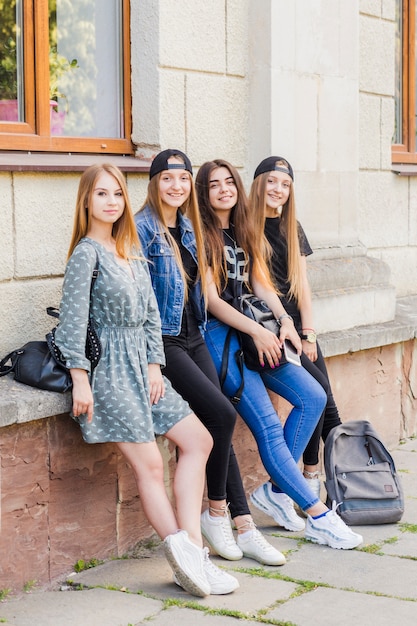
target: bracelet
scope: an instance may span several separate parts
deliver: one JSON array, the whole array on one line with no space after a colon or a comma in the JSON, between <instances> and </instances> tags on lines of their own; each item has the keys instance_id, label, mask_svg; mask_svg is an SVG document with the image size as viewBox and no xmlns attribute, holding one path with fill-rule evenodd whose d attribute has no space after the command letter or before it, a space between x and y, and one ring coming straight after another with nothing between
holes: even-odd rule
<instances>
[{"instance_id":1,"label":"bracelet","mask_svg":"<svg viewBox=\"0 0 417 626\"><path fill-rule=\"evenodd\" d=\"M289 320L293 321L293 319L289 314L285 313L281 315L277 318L277 320L280 324L282 320L288 318L286 319L291 319Z\"/></svg>"},{"instance_id":2,"label":"bracelet","mask_svg":"<svg viewBox=\"0 0 417 626\"><path fill-rule=\"evenodd\" d=\"M314 328L302 328L302 331L312 331L314 333L316 332Z\"/></svg>"}]
</instances>

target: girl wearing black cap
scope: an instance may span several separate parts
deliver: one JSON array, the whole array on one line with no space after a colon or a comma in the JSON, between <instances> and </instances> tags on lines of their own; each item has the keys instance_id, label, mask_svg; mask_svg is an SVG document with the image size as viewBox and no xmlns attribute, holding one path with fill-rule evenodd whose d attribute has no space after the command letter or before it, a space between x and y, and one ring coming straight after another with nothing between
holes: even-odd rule
<instances>
[{"instance_id":1,"label":"girl wearing black cap","mask_svg":"<svg viewBox=\"0 0 417 626\"><path fill-rule=\"evenodd\" d=\"M260 373L243 366L244 387L237 409L255 437L263 464L272 481L258 488L251 496L252 502L263 511L272 516L279 525L291 530L305 530L306 539L335 548L351 549L362 543L362 537L352 532L344 523L334 510L329 510L309 488L297 464L315 428L326 401L324 390L305 369L289 363L279 364L282 342L286 337L301 351L301 342L291 318L286 312L275 291L260 247L240 176L234 167L224 160L215 160L202 164L196 178L197 195L212 276L207 288L208 309L210 316L206 327L205 338L217 370L220 376L226 337L230 338L228 367L223 389L231 398L242 383L242 371L234 356L239 352L240 344L236 330L250 335L258 349L261 366L266 360L270 367ZM266 302L282 325L280 338L244 315L233 306L236 293L252 293ZM293 407L283 427L268 395L267 388L288 400ZM295 513L292 499L307 513L307 524Z\"/></svg>"},{"instance_id":2,"label":"girl wearing black cap","mask_svg":"<svg viewBox=\"0 0 417 626\"><path fill-rule=\"evenodd\" d=\"M283 305L293 318L295 326L302 340L303 351L301 357L302 364L323 387L327 394L327 403L314 432L303 454L304 467L303 473L311 489L320 497L319 446L321 437L325 441L331 429L341 423L338 411L332 392L324 359L319 346L314 328L311 292L307 276L306 257L313 253L301 224L297 221L293 186L294 178L293 170L288 161L278 156L272 156L263 160L256 169L248 201L258 225L258 233L261 237L260 245L266 244L265 250L273 277ZM266 241L262 236L264 232Z\"/></svg>"},{"instance_id":3,"label":"girl wearing black cap","mask_svg":"<svg viewBox=\"0 0 417 626\"><path fill-rule=\"evenodd\" d=\"M166 359L164 373L179 393L186 399L213 436L214 444L206 469L209 507L201 516L202 532L213 549L224 558L237 561L244 555L269 565L282 565L285 561L284 556L266 541L252 521L237 462L231 442L236 418L235 408L222 393L216 371L201 332L206 322L205 295L207 291L207 266L202 231L192 175L192 168L188 157L180 150L168 149L158 154L152 162L147 197L143 206L134 218L144 253L148 260L153 285L159 306ZM238 531L237 543L231 528L227 502ZM218 575L217 587L233 585L230 575L224 582Z\"/></svg>"}]
</instances>

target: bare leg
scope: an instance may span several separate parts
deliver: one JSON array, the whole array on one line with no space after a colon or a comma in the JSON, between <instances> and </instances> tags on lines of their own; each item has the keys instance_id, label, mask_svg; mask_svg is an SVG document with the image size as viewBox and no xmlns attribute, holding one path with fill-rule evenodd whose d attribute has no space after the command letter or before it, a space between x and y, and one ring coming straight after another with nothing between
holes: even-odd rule
<instances>
[{"instance_id":1,"label":"bare leg","mask_svg":"<svg viewBox=\"0 0 417 626\"><path fill-rule=\"evenodd\" d=\"M158 534L162 539L178 530L179 526L173 508L165 490L163 474L163 461L159 450L155 441L147 443L120 443L116 444L132 468L136 481L143 508L148 520Z\"/></svg>"},{"instance_id":2,"label":"bare leg","mask_svg":"<svg viewBox=\"0 0 417 626\"><path fill-rule=\"evenodd\" d=\"M316 516L320 515L330 510L328 508L324 503L320 502L307 509L306 513L313 517Z\"/></svg>"},{"instance_id":3,"label":"bare leg","mask_svg":"<svg viewBox=\"0 0 417 626\"><path fill-rule=\"evenodd\" d=\"M179 449L179 456L174 481L174 490L178 524L179 528L187 531L191 540L199 546L203 546L200 525L200 518L205 479L205 473L206 463L213 444L212 437L196 416L191 414L179 422L166 434L167 438L177 445Z\"/></svg>"}]
</instances>

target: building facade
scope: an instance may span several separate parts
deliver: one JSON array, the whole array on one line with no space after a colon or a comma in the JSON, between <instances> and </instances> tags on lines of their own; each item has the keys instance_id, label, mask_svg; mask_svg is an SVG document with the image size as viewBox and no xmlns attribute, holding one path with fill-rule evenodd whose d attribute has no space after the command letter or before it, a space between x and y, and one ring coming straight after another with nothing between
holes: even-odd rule
<instances>
[{"instance_id":1,"label":"building facade","mask_svg":"<svg viewBox=\"0 0 417 626\"><path fill-rule=\"evenodd\" d=\"M113 162L125 170L133 207L140 208L145 196L150 160L161 148L176 147L189 154L195 171L206 160L223 157L238 167L248 188L257 162L273 153L286 157L294 168L298 214L314 250L308 264L314 299L315 321L342 419L370 419L389 444L417 433L417 181L411 157L406 167L393 154L393 138L397 130L398 58L399 16L413 3L396 0L228 0L130 0L123 0L121 39L130 35L121 47L125 71L118 88L123 92L124 129L114 141L100 138L95 148L93 132L78 139L72 135L56 136L43 109L50 105L34 86L34 103L26 103L25 120L0 121L0 195L2 202L0 261L0 352L1 356L32 339L42 339L52 325L45 312L46 306L58 306L80 170L99 159ZM8 445L17 440L17 428L33 428L36 419L45 442L45 455L50 454L61 429L76 428L62 420L67 404L43 411L44 396L32 401L30 413L16 398L16 387L6 387L0 378L2 399L0 438L4 468L13 466ZM259 474L255 448L248 432L239 425L241 457L247 487L253 486ZM3 528L14 529L13 509L5 489L11 469L3 469ZM46 557L55 563L51 576L61 573L75 553L62 555L64 541L58 541L60 558ZM116 474L114 452L103 456L110 475ZM119 554L129 546L130 534L126 530L118 547ZM83 55L76 49L73 67L82 67ZM79 540L79 551L91 556L91 550ZM111 554L111 530L107 547L100 554ZM134 526L130 508L125 528ZM46 416L54 416L45 435ZM42 21L34 15L35 31ZM59 96L51 103L58 110ZM68 466L60 470L68 477ZM125 488L131 498L132 486Z\"/></svg>"}]
</instances>

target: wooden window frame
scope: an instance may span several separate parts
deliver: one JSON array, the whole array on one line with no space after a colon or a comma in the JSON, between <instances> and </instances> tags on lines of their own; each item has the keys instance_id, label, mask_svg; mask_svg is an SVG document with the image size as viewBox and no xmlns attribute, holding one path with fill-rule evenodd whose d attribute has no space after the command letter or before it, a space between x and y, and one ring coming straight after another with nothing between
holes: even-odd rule
<instances>
[{"instance_id":1,"label":"wooden window frame","mask_svg":"<svg viewBox=\"0 0 417 626\"><path fill-rule=\"evenodd\" d=\"M25 122L0 122L0 150L79 153L114 154L133 154L134 150L131 138L131 97L130 56L130 0L122 0L123 22L123 112L124 138L74 137L52 136L50 132L49 77L49 40L45 35L48 31L48 0L23 0L24 37L23 41L24 51L24 75L25 87L24 92Z\"/></svg>"},{"instance_id":2,"label":"wooden window frame","mask_svg":"<svg viewBox=\"0 0 417 626\"><path fill-rule=\"evenodd\" d=\"M415 18L416 8L416 0L403 0L402 5L402 17L403 21L402 42L402 100L401 104L402 110L402 124L401 135L404 143L392 144L392 163L402 163L417 164L416 129L416 99L415 95L416 85L416 22Z\"/></svg>"}]
</instances>

